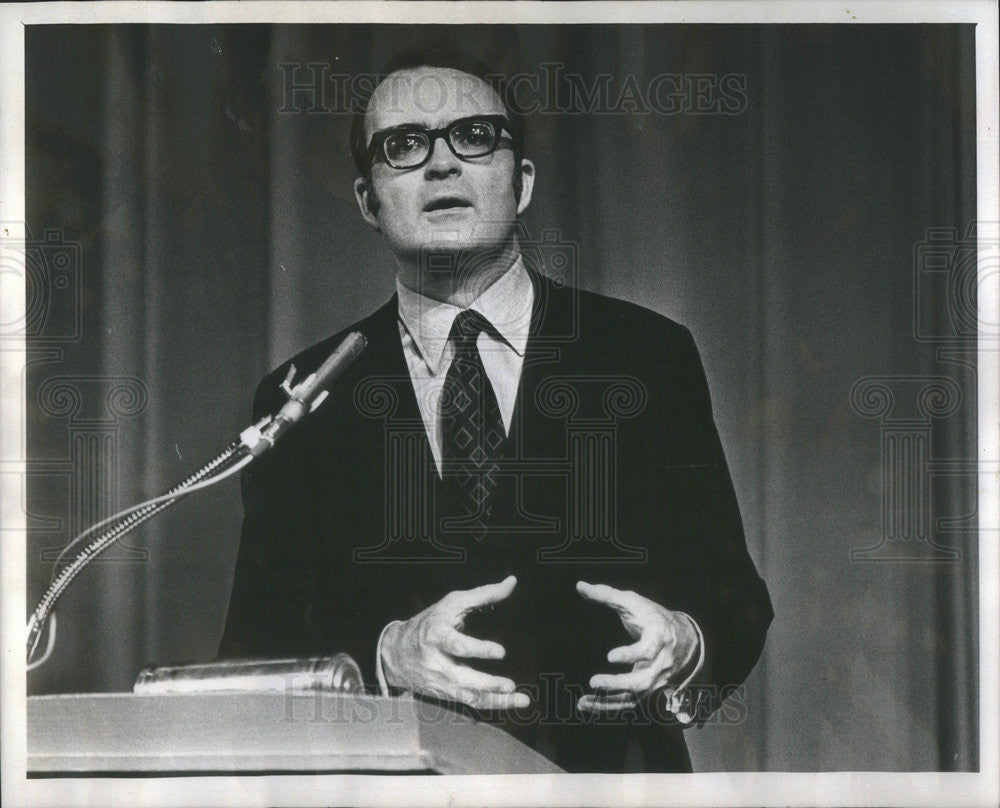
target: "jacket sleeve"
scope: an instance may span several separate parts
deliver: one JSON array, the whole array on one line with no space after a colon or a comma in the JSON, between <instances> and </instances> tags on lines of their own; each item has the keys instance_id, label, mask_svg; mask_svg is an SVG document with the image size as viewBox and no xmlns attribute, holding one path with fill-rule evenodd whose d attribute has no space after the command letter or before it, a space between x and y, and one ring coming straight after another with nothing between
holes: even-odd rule
<instances>
[{"instance_id":1,"label":"jacket sleeve","mask_svg":"<svg viewBox=\"0 0 1000 808\"><path fill-rule=\"evenodd\" d=\"M243 471L241 481L244 516L228 615L218 654L219 658L260 658L302 655L300 631L309 624L306 620L309 598L308 566L289 565L287 557L282 558L282 539L293 531L297 523L294 499L290 494L295 482L286 479L295 437L294 430L283 438L280 448L265 453ZM281 405L276 397L268 394L270 376L259 385L254 398L253 416L254 422Z\"/></svg>"},{"instance_id":2,"label":"jacket sleeve","mask_svg":"<svg viewBox=\"0 0 1000 808\"><path fill-rule=\"evenodd\" d=\"M682 391L673 426L683 436L680 448L666 470L675 505L670 509L673 539L661 564L681 564L664 595L663 605L689 614L697 623L704 637L705 664L688 687L686 711L699 726L745 679L761 655L773 611L768 592L748 552L736 495L714 421L708 385L698 352L688 330L682 329L678 361L673 366L677 370L670 383Z\"/></svg>"},{"instance_id":3,"label":"jacket sleeve","mask_svg":"<svg viewBox=\"0 0 1000 808\"><path fill-rule=\"evenodd\" d=\"M283 436L280 442L244 470L241 482L244 516L227 620L218 653L218 658L292 658L347 653L359 666L366 686L376 683L375 650L380 630L390 619L406 616L395 571L352 564L352 552L360 520L354 516L358 488L352 472L357 460L349 455L335 404L331 401L311 419L306 419ZM254 420L277 410L283 401L277 387L283 367L262 381L254 400ZM361 544L374 540L368 535Z\"/></svg>"}]
</instances>

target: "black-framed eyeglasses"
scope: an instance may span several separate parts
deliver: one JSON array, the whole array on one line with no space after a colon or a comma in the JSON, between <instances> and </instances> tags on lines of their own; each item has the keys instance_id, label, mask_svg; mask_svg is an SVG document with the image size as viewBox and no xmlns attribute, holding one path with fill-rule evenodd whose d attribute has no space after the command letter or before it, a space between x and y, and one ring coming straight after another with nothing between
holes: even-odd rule
<instances>
[{"instance_id":1,"label":"black-framed eyeglasses","mask_svg":"<svg viewBox=\"0 0 1000 808\"><path fill-rule=\"evenodd\" d=\"M512 132L511 124L504 115L467 117L457 120L444 127L432 130L417 125L407 124L374 133L368 148L369 165L380 159L395 169L413 169L424 165L430 158L434 144L438 138L443 138L455 156L461 159L483 157L492 153L502 144L511 140L503 136L503 131Z\"/></svg>"}]
</instances>

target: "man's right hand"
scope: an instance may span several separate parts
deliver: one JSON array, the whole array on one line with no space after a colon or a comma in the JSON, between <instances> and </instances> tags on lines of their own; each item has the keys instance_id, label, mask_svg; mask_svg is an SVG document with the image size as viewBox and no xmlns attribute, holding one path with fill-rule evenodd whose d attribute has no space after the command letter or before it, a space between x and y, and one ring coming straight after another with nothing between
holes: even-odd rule
<instances>
[{"instance_id":1,"label":"man's right hand","mask_svg":"<svg viewBox=\"0 0 1000 808\"><path fill-rule=\"evenodd\" d=\"M508 598L516 584L516 577L510 575L502 581L468 590L450 592L439 601L408 620L388 627L382 642L381 657L386 680L390 685L420 694L462 703L477 709L502 709L525 708L530 704L527 694L513 692L516 684L510 679L480 672L458 661L465 658L502 659L506 653L504 647L498 643L479 639L461 633L466 615L475 610Z\"/></svg>"}]
</instances>

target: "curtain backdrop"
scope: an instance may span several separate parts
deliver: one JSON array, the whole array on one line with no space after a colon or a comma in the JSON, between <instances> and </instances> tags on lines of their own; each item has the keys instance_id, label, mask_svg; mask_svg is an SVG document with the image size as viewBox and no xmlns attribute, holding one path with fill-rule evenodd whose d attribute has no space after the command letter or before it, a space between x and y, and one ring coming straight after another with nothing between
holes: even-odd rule
<instances>
[{"instance_id":1,"label":"curtain backdrop","mask_svg":"<svg viewBox=\"0 0 1000 808\"><path fill-rule=\"evenodd\" d=\"M974 32L972 26L273 26L75 26L27 28L27 206L35 266L28 278L28 600L32 609L51 574L53 553L94 519L168 488L208 460L249 423L251 393L262 375L289 355L372 311L392 293L392 256L355 210L344 89L403 45L444 37L520 76L530 104L528 147L539 177L523 226L540 255L554 242L575 251L579 286L639 303L688 325L701 349L754 560L769 585L776 615L763 657L746 684L741 710L688 735L696 770L973 770L978 769L975 280L962 239L975 218ZM60 603L58 643L50 663L29 676L29 693L128 690L143 665L212 659L225 618L241 520L238 485L228 482L175 506L81 575Z\"/></svg>"}]
</instances>

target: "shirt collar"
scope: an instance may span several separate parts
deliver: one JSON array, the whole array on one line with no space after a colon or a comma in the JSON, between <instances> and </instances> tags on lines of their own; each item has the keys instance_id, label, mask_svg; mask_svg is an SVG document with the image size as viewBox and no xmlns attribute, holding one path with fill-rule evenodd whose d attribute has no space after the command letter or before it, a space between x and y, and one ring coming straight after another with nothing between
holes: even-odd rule
<instances>
[{"instance_id":1,"label":"shirt collar","mask_svg":"<svg viewBox=\"0 0 1000 808\"><path fill-rule=\"evenodd\" d=\"M514 351L523 356L527 343L531 320L533 297L533 286L520 254L508 270L468 306L485 317ZM410 335L422 359L437 374L454 319L462 311L456 306L431 299L405 286L396 278L399 316Z\"/></svg>"}]
</instances>

